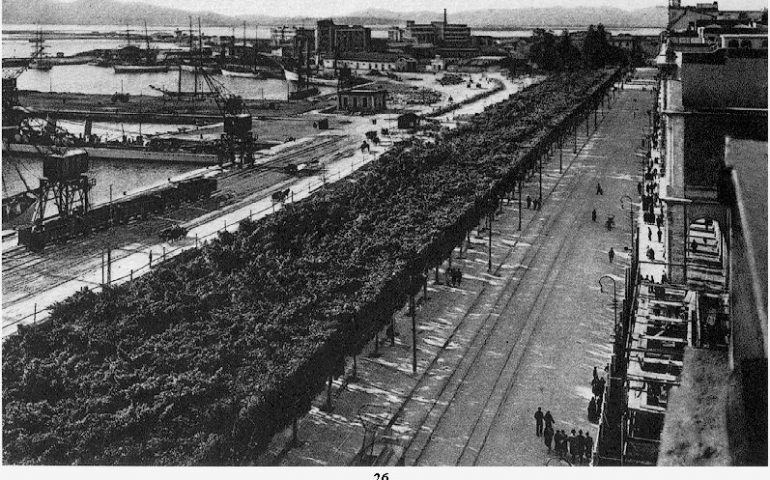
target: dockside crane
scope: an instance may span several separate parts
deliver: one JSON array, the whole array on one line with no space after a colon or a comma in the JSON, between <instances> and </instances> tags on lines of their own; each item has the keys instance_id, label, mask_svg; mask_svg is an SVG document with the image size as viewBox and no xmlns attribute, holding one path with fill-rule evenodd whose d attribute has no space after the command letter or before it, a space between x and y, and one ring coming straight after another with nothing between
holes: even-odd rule
<instances>
[{"instance_id":1,"label":"dockside crane","mask_svg":"<svg viewBox=\"0 0 770 480\"><path fill-rule=\"evenodd\" d=\"M196 65L196 70L200 70L199 75L203 78L213 97L223 120L224 130L220 140L219 164L233 163L239 166L248 166L254 163L255 142L256 138L252 130L252 116L248 111L242 97L231 93L222 82L214 78L203 69ZM199 19L199 38L201 37Z\"/></svg>"}]
</instances>

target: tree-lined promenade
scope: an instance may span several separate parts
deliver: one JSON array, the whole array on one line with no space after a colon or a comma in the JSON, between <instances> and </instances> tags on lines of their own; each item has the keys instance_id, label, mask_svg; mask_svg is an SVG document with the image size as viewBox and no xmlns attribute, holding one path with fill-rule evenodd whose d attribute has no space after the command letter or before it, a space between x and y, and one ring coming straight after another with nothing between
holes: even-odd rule
<instances>
[{"instance_id":1,"label":"tree-lined promenade","mask_svg":"<svg viewBox=\"0 0 770 480\"><path fill-rule=\"evenodd\" d=\"M561 119L592 95L612 72L581 71L552 77L477 116L470 125L447 134L433 145L411 141L396 147L379 161L351 178L256 224L243 223L238 234L226 234L206 247L186 253L139 280L98 294L83 292L57 306L47 324L22 331L3 345L4 455L8 463L69 463L240 464L264 447L274 433L308 410L311 400L330 377L340 373L346 355L354 355L421 284L422 272L440 263L489 210L518 172L516 159L528 150L520 146L549 133L548 123Z\"/></svg>"}]
</instances>

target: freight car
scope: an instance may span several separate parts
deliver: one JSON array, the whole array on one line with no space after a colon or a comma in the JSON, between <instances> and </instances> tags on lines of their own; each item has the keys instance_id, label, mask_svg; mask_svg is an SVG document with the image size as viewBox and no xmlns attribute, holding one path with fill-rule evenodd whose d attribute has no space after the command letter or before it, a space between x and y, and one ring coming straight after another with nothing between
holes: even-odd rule
<instances>
[{"instance_id":1,"label":"freight car","mask_svg":"<svg viewBox=\"0 0 770 480\"><path fill-rule=\"evenodd\" d=\"M63 243L78 236L83 236L114 226L147 219L152 214L157 214L186 202L190 202L210 196L216 189L217 181L213 178L196 177L177 182L173 182L169 185L94 208L83 215L66 218L57 217L48 219L39 225L27 226L18 231L19 244L23 245L33 251L41 251L48 243Z\"/></svg>"}]
</instances>

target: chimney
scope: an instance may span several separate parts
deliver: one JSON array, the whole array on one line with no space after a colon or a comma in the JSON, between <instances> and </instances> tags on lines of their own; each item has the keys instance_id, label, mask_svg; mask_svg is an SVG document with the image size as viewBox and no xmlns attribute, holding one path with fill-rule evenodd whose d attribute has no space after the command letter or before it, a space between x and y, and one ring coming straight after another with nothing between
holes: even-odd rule
<instances>
[{"instance_id":1,"label":"chimney","mask_svg":"<svg viewBox=\"0 0 770 480\"><path fill-rule=\"evenodd\" d=\"M446 27L447 24L447 11L445 7L444 12L444 22L443 22Z\"/></svg>"}]
</instances>

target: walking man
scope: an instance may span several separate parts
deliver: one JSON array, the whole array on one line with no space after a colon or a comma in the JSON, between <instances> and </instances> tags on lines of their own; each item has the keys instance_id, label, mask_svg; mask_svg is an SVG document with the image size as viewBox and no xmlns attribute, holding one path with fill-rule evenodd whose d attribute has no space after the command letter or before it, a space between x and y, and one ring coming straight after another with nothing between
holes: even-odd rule
<instances>
[{"instance_id":1,"label":"walking man","mask_svg":"<svg viewBox=\"0 0 770 480\"><path fill-rule=\"evenodd\" d=\"M527 209L530 209L532 204L532 199L530 195L527 195L526 199Z\"/></svg>"},{"instance_id":2,"label":"walking man","mask_svg":"<svg viewBox=\"0 0 770 480\"><path fill-rule=\"evenodd\" d=\"M544 417L544 419L546 426L552 426L555 422L554 418L553 417L550 412L551 411L547 411Z\"/></svg>"},{"instance_id":3,"label":"walking man","mask_svg":"<svg viewBox=\"0 0 770 480\"><path fill-rule=\"evenodd\" d=\"M575 447L578 463L581 464L583 463L584 445L584 439L582 430L579 430L577 437L575 439Z\"/></svg>"},{"instance_id":4,"label":"walking man","mask_svg":"<svg viewBox=\"0 0 770 480\"><path fill-rule=\"evenodd\" d=\"M662 231L660 227L659 226L657 230L657 234L658 242L661 243L662 241Z\"/></svg>"},{"instance_id":5,"label":"walking man","mask_svg":"<svg viewBox=\"0 0 770 480\"><path fill-rule=\"evenodd\" d=\"M554 432L552 427L550 425L545 428L544 433L544 442L548 449L548 453L552 452L551 451L551 448L552 440L554 436Z\"/></svg>"},{"instance_id":6,"label":"walking man","mask_svg":"<svg viewBox=\"0 0 770 480\"><path fill-rule=\"evenodd\" d=\"M592 221L596 223L597 215L596 209L593 209L592 214Z\"/></svg>"},{"instance_id":7,"label":"walking man","mask_svg":"<svg viewBox=\"0 0 770 480\"><path fill-rule=\"evenodd\" d=\"M638 182L637 187L638 193L641 197L642 194L642 191L643 187L642 182Z\"/></svg>"},{"instance_id":8,"label":"walking man","mask_svg":"<svg viewBox=\"0 0 770 480\"><path fill-rule=\"evenodd\" d=\"M652 237L652 232L650 227L648 227L648 241L651 241Z\"/></svg>"},{"instance_id":9,"label":"walking man","mask_svg":"<svg viewBox=\"0 0 770 480\"><path fill-rule=\"evenodd\" d=\"M541 410L541 407L538 407L537 411L535 412L534 417L536 421L536 436L541 436L543 432L543 422L544 416Z\"/></svg>"},{"instance_id":10,"label":"walking man","mask_svg":"<svg viewBox=\"0 0 770 480\"><path fill-rule=\"evenodd\" d=\"M612 264L615 256L615 253L613 248L610 248L609 252L608 253L609 262Z\"/></svg>"},{"instance_id":11,"label":"walking man","mask_svg":"<svg viewBox=\"0 0 770 480\"><path fill-rule=\"evenodd\" d=\"M577 450L575 430L573 429L567 440L568 453L570 454L571 460L573 464L577 453Z\"/></svg>"},{"instance_id":12,"label":"walking man","mask_svg":"<svg viewBox=\"0 0 770 480\"><path fill-rule=\"evenodd\" d=\"M591 436L590 438L590 434L587 430L584 440L584 453L587 463L590 464L591 462L593 450L593 440Z\"/></svg>"},{"instance_id":13,"label":"walking man","mask_svg":"<svg viewBox=\"0 0 770 480\"><path fill-rule=\"evenodd\" d=\"M597 182L597 187L596 194L599 195L603 195L603 190L599 182Z\"/></svg>"}]
</instances>

